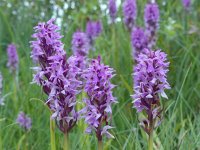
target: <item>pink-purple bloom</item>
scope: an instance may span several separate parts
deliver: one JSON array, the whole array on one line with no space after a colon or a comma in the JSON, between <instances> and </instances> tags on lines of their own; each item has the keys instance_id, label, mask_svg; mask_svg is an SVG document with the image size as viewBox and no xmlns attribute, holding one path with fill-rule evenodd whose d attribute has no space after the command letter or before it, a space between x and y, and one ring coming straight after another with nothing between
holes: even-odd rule
<instances>
[{"instance_id":1,"label":"pink-purple bloom","mask_svg":"<svg viewBox=\"0 0 200 150\"><path fill-rule=\"evenodd\" d=\"M51 110L53 114L52 115L52 119L55 119L60 130L64 133L69 132L73 128L77 121L79 115L75 108L76 104L76 96L79 92L79 89L81 85L81 81L77 80L77 76L79 76L80 69L75 64L77 58L76 56L72 56L67 59L66 54L63 48L63 44L61 41L62 36L60 35L58 26L54 24L55 20L51 19L46 23L40 23L34 28L36 33L32 35L36 40L31 42L32 52L31 57L38 62L40 66L32 68L37 72L34 76L33 82L38 84L38 85L42 86L44 92L48 95L47 104Z\"/></svg>"},{"instance_id":2,"label":"pink-purple bloom","mask_svg":"<svg viewBox=\"0 0 200 150\"><path fill-rule=\"evenodd\" d=\"M52 19L47 22L48 23L40 23L35 27L34 28L35 32L37 32L32 35L33 38L36 38L36 40L31 42L32 51L31 54L32 59L39 63L44 68L51 64L49 59L47 58L56 55L66 55L63 49L63 45L60 39L63 37L56 31L60 30L59 27L53 24L54 23L54 19Z\"/></svg>"},{"instance_id":3,"label":"pink-purple bloom","mask_svg":"<svg viewBox=\"0 0 200 150\"><path fill-rule=\"evenodd\" d=\"M72 39L72 46L73 54L77 57L75 58L73 63L74 63L76 67L80 68L82 72L86 67L87 65L87 56L89 52L90 48L90 41L86 33L84 32L78 31L74 33ZM79 76L79 80L82 80L81 76Z\"/></svg>"},{"instance_id":4,"label":"pink-purple bloom","mask_svg":"<svg viewBox=\"0 0 200 150\"><path fill-rule=\"evenodd\" d=\"M112 128L110 125L111 116L112 112L111 105L116 102L116 98L114 96L113 98L112 90L115 86L109 81L113 78L114 74L113 75L114 70L108 66L105 65L101 63L101 59L100 56L96 59L92 60L91 64L90 65L83 74L83 78L85 79L85 87L84 89L88 96L88 98L84 100L86 107L84 108L85 114L84 119L85 117L85 121L88 125L88 128L86 129L86 133L90 133L93 131L95 132L98 139L100 141L102 140L102 136L105 135L109 138L114 137L107 131Z\"/></svg>"},{"instance_id":5,"label":"pink-purple bloom","mask_svg":"<svg viewBox=\"0 0 200 150\"><path fill-rule=\"evenodd\" d=\"M133 28L131 35L131 42L133 49L133 54L134 58L138 56L140 52L142 52L143 49L147 47L147 38L145 34L145 30L144 32L143 28L139 27L134 27L136 28Z\"/></svg>"},{"instance_id":6,"label":"pink-purple bloom","mask_svg":"<svg viewBox=\"0 0 200 150\"><path fill-rule=\"evenodd\" d=\"M189 10L191 4L191 0L182 0L182 3L185 9L185 10Z\"/></svg>"},{"instance_id":7,"label":"pink-purple bloom","mask_svg":"<svg viewBox=\"0 0 200 150\"><path fill-rule=\"evenodd\" d=\"M136 0L125 0L123 4L123 8L124 22L127 27L129 31L131 31L135 24L135 22L137 15L137 7Z\"/></svg>"},{"instance_id":8,"label":"pink-purple bloom","mask_svg":"<svg viewBox=\"0 0 200 150\"><path fill-rule=\"evenodd\" d=\"M150 49L154 47L156 43L157 37L156 38L156 33L159 27L159 20L160 14L158 5L155 3L148 3L145 7L144 14L144 18L146 30L146 34L148 38L148 48L150 48Z\"/></svg>"},{"instance_id":9,"label":"pink-purple bloom","mask_svg":"<svg viewBox=\"0 0 200 150\"><path fill-rule=\"evenodd\" d=\"M74 56L75 60L74 58L73 64L80 69L79 73L80 72L79 74L81 75L83 70L87 67L88 63L88 59L86 55L85 57L83 56Z\"/></svg>"},{"instance_id":10,"label":"pink-purple bloom","mask_svg":"<svg viewBox=\"0 0 200 150\"><path fill-rule=\"evenodd\" d=\"M88 54L90 47L90 43L88 42L90 42L86 33L84 32L78 31L74 33L72 39L72 48L74 55L79 56L86 56Z\"/></svg>"},{"instance_id":11,"label":"pink-purple bloom","mask_svg":"<svg viewBox=\"0 0 200 150\"><path fill-rule=\"evenodd\" d=\"M10 72L16 72L18 69L19 61L17 51L16 45L14 44L9 44L7 48L7 53L8 59L7 66L10 70Z\"/></svg>"},{"instance_id":12,"label":"pink-purple bloom","mask_svg":"<svg viewBox=\"0 0 200 150\"><path fill-rule=\"evenodd\" d=\"M139 112L144 111L146 114L146 119L142 120L141 123L142 126L147 133L149 133L151 129L152 129L159 124L156 124L157 118L159 121L162 119L161 115L162 109L160 103L160 99L159 95L164 98L168 98L165 92L165 89L170 89L170 85L167 81L167 75L169 64L167 60L167 55L163 52L159 51L161 50L153 51L145 48L142 54L141 52L137 58L137 64L134 69L134 75L133 73L134 83L134 92L133 98L134 108L136 108L138 113Z\"/></svg>"},{"instance_id":13,"label":"pink-purple bloom","mask_svg":"<svg viewBox=\"0 0 200 150\"><path fill-rule=\"evenodd\" d=\"M108 6L110 18L111 18L112 24L115 20L117 15L117 9L116 0L109 0Z\"/></svg>"},{"instance_id":14,"label":"pink-purple bloom","mask_svg":"<svg viewBox=\"0 0 200 150\"><path fill-rule=\"evenodd\" d=\"M93 48L95 40L101 33L102 31L102 23L99 21L91 21L91 20L87 22L86 29L86 33L90 41L90 45L92 49Z\"/></svg>"},{"instance_id":15,"label":"pink-purple bloom","mask_svg":"<svg viewBox=\"0 0 200 150\"><path fill-rule=\"evenodd\" d=\"M88 21L86 27L86 32L87 34L90 38L94 39L99 36L102 31L102 25L100 21Z\"/></svg>"},{"instance_id":16,"label":"pink-purple bloom","mask_svg":"<svg viewBox=\"0 0 200 150\"><path fill-rule=\"evenodd\" d=\"M16 123L20 125L19 126L23 128L27 131L29 131L30 130L32 126L32 122L31 118L27 116L24 112L20 112L18 115L17 120L16 118Z\"/></svg>"}]
</instances>

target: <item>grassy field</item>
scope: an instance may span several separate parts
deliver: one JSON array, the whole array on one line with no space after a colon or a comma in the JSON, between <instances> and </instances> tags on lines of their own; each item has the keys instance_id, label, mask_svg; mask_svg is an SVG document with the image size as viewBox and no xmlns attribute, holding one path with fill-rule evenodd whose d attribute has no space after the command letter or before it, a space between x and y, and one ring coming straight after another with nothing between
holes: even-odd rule
<instances>
[{"instance_id":1,"label":"grassy field","mask_svg":"<svg viewBox=\"0 0 200 150\"><path fill-rule=\"evenodd\" d=\"M146 149L147 145L147 137L144 131L140 128L137 115L136 110L132 108L132 100L130 96L133 94L132 77L132 72L133 64L131 52L130 36L122 20L123 19L121 2L119 6L117 22L111 25L108 22L107 0L96 1L92 0L69 1L66 10L66 4L60 0L57 3L49 1L24 1L2 0L0 3L0 70L3 76L3 95L7 95L5 99L5 105L0 107L0 150L26 149L24 145L28 144L27 150L43 150L50 149L50 143L49 120L50 112L44 104L46 97L41 88L35 84L31 84L33 71L30 69L33 65L30 55L31 50L29 41L33 40L30 36L34 33L33 28L39 21L46 21L53 17L57 18L57 21L62 29L63 41L68 56L72 55L71 48L72 33L79 29L85 30L85 26L88 18L97 19L101 19L103 23L103 32L97 40L95 44L96 51L90 51L89 57L92 58L101 55L104 63L109 65L115 69L117 74L114 78L113 83L118 86L114 89L114 96L117 97L119 103L113 106L113 119L112 123L115 128L111 131L115 139L104 139L104 148L115 150L138 150ZM173 150L177 149L186 150L200 150L200 62L200 0L192 0L192 6L190 11L186 12L183 8L180 0L158 0L160 11L160 27L158 34L157 48L162 50L168 54L168 58L170 62L170 70L168 76L168 81L173 89L166 91L170 100L163 100L162 103L165 108L165 113L163 122L157 129L154 135L154 148L160 150ZM84 133L85 127L83 119L72 131L69 137L71 150L91 150L96 149L97 145L96 137ZM20 61L18 76L11 74L6 66L7 60L6 46L11 42L16 43ZM32 128L30 132L26 133L15 123L19 111L25 111L32 119ZM138 1L138 8L137 25L144 26L143 19L143 10L147 0L143 1ZM57 149L62 149L63 134L56 128L56 145ZM79 98L80 103L82 98Z\"/></svg>"}]
</instances>

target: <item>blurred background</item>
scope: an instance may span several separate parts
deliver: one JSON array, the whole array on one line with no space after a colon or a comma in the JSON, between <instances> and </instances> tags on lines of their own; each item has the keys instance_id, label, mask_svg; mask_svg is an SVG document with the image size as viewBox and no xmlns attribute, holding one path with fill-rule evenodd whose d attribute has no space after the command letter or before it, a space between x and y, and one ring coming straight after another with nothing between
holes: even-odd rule
<instances>
[{"instance_id":1,"label":"blurred background","mask_svg":"<svg viewBox=\"0 0 200 150\"><path fill-rule=\"evenodd\" d=\"M6 95L5 100L5 105L0 107L0 149L5 150L22 149L26 138L29 150L42 150L50 149L49 118L49 112L44 105L46 96L38 85L31 84L33 71L30 69L33 65L30 55L31 50L30 46L31 36L34 33L33 28L39 22L45 22L52 18L56 18L56 22L61 28L61 32L63 36L62 41L68 57L72 54L71 47L72 34L78 30L85 31L86 22L90 19L93 20L101 20L103 25L103 32L97 39L95 43L95 51L90 51L89 58L95 58L101 54L104 63L114 68L117 75L112 81L117 86L114 90L114 96L117 97L119 103L113 106L113 119L112 123L115 128L111 131L116 139L104 139L105 149L119 150L146 149L146 136L138 124L138 119L136 111L132 107L132 100L130 96L133 94L132 78L133 62L131 54L130 34L127 30L123 22L122 6L123 0L117 0L118 11L116 21L112 25L108 14L108 0L6 0L0 0L0 70L3 76L3 95ZM200 149L200 70L200 0L192 0L192 4L189 11L185 11L180 0L157 0L160 10L160 27L158 34L157 49L161 49L167 53L170 64L170 70L168 75L168 79L172 89L167 91L169 99L162 101L165 111L165 116L161 126L156 130L154 148L161 150L170 150L177 149L186 150L193 149L195 150ZM95 149L97 144L94 136L84 134L85 127L82 120L73 130L69 137L72 149L77 150L84 150ZM7 60L6 47L11 43L16 44L20 62L17 79L11 74L6 66ZM19 111L25 111L32 119L32 128L30 132L25 134L15 122L17 115ZM143 13L147 0L137 0L138 12L136 24L139 26L144 26ZM57 128L56 130L56 143L58 149L61 149L63 136Z\"/></svg>"}]
</instances>

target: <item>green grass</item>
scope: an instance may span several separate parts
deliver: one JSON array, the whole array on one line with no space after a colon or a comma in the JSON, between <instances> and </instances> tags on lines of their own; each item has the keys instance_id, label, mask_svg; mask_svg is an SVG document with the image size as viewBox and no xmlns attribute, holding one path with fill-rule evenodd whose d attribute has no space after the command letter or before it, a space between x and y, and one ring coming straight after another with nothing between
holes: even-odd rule
<instances>
[{"instance_id":1,"label":"green grass","mask_svg":"<svg viewBox=\"0 0 200 150\"><path fill-rule=\"evenodd\" d=\"M3 95L9 94L5 100L5 106L0 107L0 150L10 150L17 149L21 144L21 149L25 149L25 138L27 141L29 150L42 150L50 149L49 111L44 104L46 96L42 92L41 88L36 85L31 84L33 71L30 69L33 65L30 56L30 44L33 27L40 21L47 21L53 14L51 5L46 1L36 1L32 8L23 6L23 1L13 1L9 0L0 2L0 33L0 70L4 76L3 85ZM161 150L170 150L174 149L189 150L195 150L200 149L200 85L200 21L200 2L197 0L193 0L192 11L189 13L185 13L179 0L175 1L166 1L166 5L162 5L162 2L159 3L161 14L157 46L168 54L168 58L170 62L170 70L168 75L168 79L172 89L167 91L169 99L162 101L166 109L164 119L161 125L156 131L154 138L154 148ZM69 9L64 11L64 16L58 16L64 20L62 26L63 42L68 55L71 56L71 38L74 31L79 28L84 29L87 18L90 17L94 19L101 18L103 22L104 30L102 34L96 41L96 51L90 53L90 57L102 56L104 63L109 65L115 69L117 74L113 81L117 86L114 90L114 94L118 99L119 103L113 106L113 119L112 123L115 128L111 131L116 138L109 140L104 138L104 148L115 150L140 150L147 148L147 137L138 124L137 112L132 107L132 100L130 96L133 92L132 87L132 71L133 65L131 55L130 35L121 21L112 26L107 23L107 17L105 11L101 11L97 1L88 0L82 2L77 1L75 9ZM70 146L72 150L85 150L97 148L97 142L95 136L87 135L84 132L82 121L73 129L69 136ZM16 84L14 77L6 67L7 58L6 53L6 45L12 42L17 43L20 60L18 79ZM18 112L22 110L26 112L32 118L33 122L32 130L26 135L23 131L15 122ZM138 13L137 24L143 26L143 9L146 2L138 0ZM63 134L56 128L56 143L57 149L61 149L63 141ZM187 34L192 25L197 27L198 31L191 34ZM63 2L59 1L56 3L63 9ZM6 6L7 2L12 2L12 7L8 8ZM117 16L122 17L121 5ZM13 9L17 11L17 15L12 14ZM45 16L40 15L41 10L45 12ZM106 0L101 3L106 4ZM69 4L73 3L70 0ZM96 10L93 9L96 5Z\"/></svg>"}]
</instances>

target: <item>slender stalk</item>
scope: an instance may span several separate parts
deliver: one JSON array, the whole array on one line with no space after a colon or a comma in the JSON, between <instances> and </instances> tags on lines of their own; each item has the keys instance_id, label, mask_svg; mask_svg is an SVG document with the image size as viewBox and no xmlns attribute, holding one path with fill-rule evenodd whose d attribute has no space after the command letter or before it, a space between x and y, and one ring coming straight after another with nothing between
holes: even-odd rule
<instances>
[{"instance_id":1,"label":"slender stalk","mask_svg":"<svg viewBox=\"0 0 200 150\"><path fill-rule=\"evenodd\" d=\"M26 137L26 134L24 134L19 140L19 142L18 142L16 150L22 150L20 149L25 147L22 146L22 144Z\"/></svg>"},{"instance_id":2,"label":"slender stalk","mask_svg":"<svg viewBox=\"0 0 200 150\"><path fill-rule=\"evenodd\" d=\"M0 134L0 149L3 149L3 144L1 136L1 132Z\"/></svg>"},{"instance_id":3,"label":"slender stalk","mask_svg":"<svg viewBox=\"0 0 200 150\"><path fill-rule=\"evenodd\" d=\"M103 150L103 145L102 140L100 141L98 141L98 150Z\"/></svg>"},{"instance_id":4,"label":"slender stalk","mask_svg":"<svg viewBox=\"0 0 200 150\"><path fill-rule=\"evenodd\" d=\"M79 126L80 124L80 128L83 132L85 130L87 126L86 125L84 122L84 120L80 120L78 124ZM88 136L81 136L81 143L86 143L84 142L88 140ZM86 93L84 92L82 92L80 99L81 100L85 98L86 97ZM82 109L82 108L80 104L77 104L78 111ZM90 147L90 143L87 143L88 147Z\"/></svg>"},{"instance_id":5,"label":"slender stalk","mask_svg":"<svg viewBox=\"0 0 200 150\"><path fill-rule=\"evenodd\" d=\"M28 132L26 130L25 137L25 150L28 150Z\"/></svg>"},{"instance_id":6,"label":"slender stalk","mask_svg":"<svg viewBox=\"0 0 200 150\"><path fill-rule=\"evenodd\" d=\"M112 44L113 42L112 46L114 59L114 64L116 68L118 64L118 52L116 48L116 39L115 26L116 25L112 24Z\"/></svg>"},{"instance_id":7,"label":"slender stalk","mask_svg":"<svg viewBox=\"0 0 200 150\"><path fill-rule=\"evenodd\" d=\"M55 137L55 124L54 120L51 119L51 116L50 118L50 129L51 141L50 146L51 144L51 150L56 150Z\"/></svg>"},{"instance_id":8,"label":"slender stalk","mask_svg":"<svg viewBox=\"0 0 200 150\"><path fill-rule=\"evenodd\" d=\"M111 48L112 48L112 52L115 53L115 39L114 39L115 38L115 29L114 29L114 24L111 24L111 32L112 32L112 37L111 38L112 38L112 42L113 43ZM112 59L114 59L113 57ZM114 62L115 63L115 62ZM115 65L115 64L114 65Z\"/></svg>"},{"instance_id":9,"label":"slender stalk","mask_svg":"<svg viewBox=\"0 0 200 150\"><path fill-rule=\"evenodd\" d=\"M152 130L149 135L148 144L148 150L153 150L153 130Z\"/></svg>"},{"instance_id":10,"label":"slender stalk","mask_svg":"<svg viewBox=\"0 0 200 150\"><path fill-rule=\"evenodd\" d=\"M68 133L65 133L64 135L64 139L63 150L69 150L69 146L68 137Z\"/></svg>"},{"instance_id":11,"label":"slender stalk","mask_svg":"<svg viewBox=\"0 0 200 150\"><path fill-rule=\"evenodd\" d=\"M17 78L17 74L15 73L13 73L13 77L14 81L13 83L14 85L13 86L14 90L13 88L14 94L14 101L15 105L13 106L15 106L15 110L17 110L17 105L18 107L17 102L17 93L18 85Z\"/></svg>"},{"instance_id":12,"label":"slender stalk","mask_svg":"<svg viewBox=\"0 0 200 150\"><path fill-rule=\"evenodd\" d=\"M150 123L149 139L148 140L148 150L153 150L153 137L154 123L152 112L153 108L152 107L152 102L151 104L151 108L149 114L148 112L149 116L148 114L148 119Z\"/></svg>"}]
</instances>

